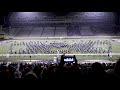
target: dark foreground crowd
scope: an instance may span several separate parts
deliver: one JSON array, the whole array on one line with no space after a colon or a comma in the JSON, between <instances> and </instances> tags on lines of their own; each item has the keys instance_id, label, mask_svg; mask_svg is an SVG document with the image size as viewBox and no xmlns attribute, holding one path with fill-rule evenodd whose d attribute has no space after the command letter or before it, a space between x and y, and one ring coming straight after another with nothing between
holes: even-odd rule
<instances>
[{"instance_id":1,"label":"dark foreground crowd","mask_svg":"<svg viewBox=\"0 0 120 90\"><path fill-rule=\"evenodd\" d=\"M120 78L120 61L115 62L117 63L98 63L100 62L90 63L79 64L73 63L65 63L62 65L59 63L34 63L30 64L26 63L11 63L9 64L5 63L1 63L0 66L0 80L20 80L18 79L27 80L38 80L42 81L47 80L52 80L50 81L57 80L57 81L60 80L69 81L74 80L78 81L91 80L119 80Z\"/></svg>"}]
</instances>

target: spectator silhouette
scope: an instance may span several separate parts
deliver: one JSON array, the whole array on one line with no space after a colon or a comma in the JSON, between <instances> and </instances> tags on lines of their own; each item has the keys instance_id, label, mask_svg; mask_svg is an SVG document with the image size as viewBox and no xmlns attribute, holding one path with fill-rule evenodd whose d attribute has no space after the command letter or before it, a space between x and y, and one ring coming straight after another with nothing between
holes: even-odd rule
<instances>
[{"instance_id":1,"label":"spectator silhouette","mask_svg":"<svg viewBox=\"0 0 120 90\"><path fill-rule=\"evenodd\" d=\"M120 79L120 58L116 63L114 69L114 74L116 78L117 76L117 79Z\"/></svg>"},{"instance_id":2,"label":"spectator silhouette","mask_svg":"<svg viewBox=\"0 0 120 90\"><path fill-rule=\"evenodd\" d=\"M91 72L88 73L88 75L90 80L105 80L105 76L106 74L104 70L104 67L102 66L103 65L97 62L96 62L92 64L91 68L92 68Z\"/></svg>"},{"instance_id":3,"label":"spectator silhouette","mask_svg":"<svg viewBox=\"0 0 120 90\"><path fill-rule=\"evenodd\" d=\"M25 76L25 79L28 80L37 80L38 78L39 77L35 74L38 74L38 70L39 70L37 66L36 66L32 69L34 70L29 71Z\"/></svg>"}]
</instances>

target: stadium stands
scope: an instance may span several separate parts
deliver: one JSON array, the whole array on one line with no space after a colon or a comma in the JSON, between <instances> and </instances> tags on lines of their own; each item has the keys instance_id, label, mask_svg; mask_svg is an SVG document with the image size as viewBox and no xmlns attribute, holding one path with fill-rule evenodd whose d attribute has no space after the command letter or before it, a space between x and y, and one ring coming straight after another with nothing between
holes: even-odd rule
<instances>
[{"instance_id":1,"label":"stadium stands","mask_svg":"<svg viewBox=\"0 0 120 90\"><path fill-rule=\"evenodd\" d=\"M118 35L119 31L117 29L120 29L118 28L116 29L116 27L118 26L106 26L108 25L104 26L98 25L96 26L92 26L91 28L93 29L91 29L94 34L94 35L99 36L99 35L102 36L118 36L119 34Z\"/></svg>"},{"instance_id":2,"label":"stadium stands","mask_svg":"<svg viewBox=\"0 0 120 90\"><path fill-rule=\"evenodd\" d=\"M42 33L41 37L54 37L54 33L55 27L44 27L43 33Z\"/></svg>"},{"instance_id":3,"label":"stadium stands","mask_svg":"<svg viewBox=\"0 0 120 90\"><path fill-rule=\"evenodd\" d=\"M107 26L99 25L92 25L84 26L86 25L76 26L70 26L64 25L66 26L30 26L18 27L2 28L0 31L0 33L3 33L8 36L13 38L16 37L63 37L78 36L119 36L120 34L119 28L118 26L110 25L112 26L105 25Z\"/></svg>"},{"instance_id":4,"label":"stadium stands","mask_svg":"<svg viewBox=\"0 0 120 90\"><path fill-rule=\"evenodd\" d=\"M9 31L9 37L14 37L15 34L17 29L15 28L11 28L9 29L10 33Z\"/></svg>"},{"instance_id":5,"label":"stadium stands","mask_svg":"<svg viewBox=\"0 0 120 90\"><path fill-rule=\"evenodd\" d=\"M9 34L8 34L10 38L14 38L17 33L20 32L21 28L10 28L9 30Z\"/></svg>"},{"instance_id":6,"label":"stadium stands","mask_svg":"<svg viewBox=\"0 0 120 90\"><path fill-rule=\"evenodd\" d=\"M78 26L75 26L71 27L67 27L67 36L80 36L79 27Z\"/></svg>"},{"instance_id":7,"label":"stadium stands","mask_svg":"<svg viewBox=\"0 0 120 90\"><path fill-rule=\"evenodd\" d=\"M21 30L14 36L17 37L28 37L32 30L32 27L26 27L24 28L25 27L21 28Z\"/></svg>"},{"instance_id":8,"label":"stadium stands","mask_svg":"<svg viewBox=\"0 0 120 90\"><path fill-rule=\"evenodd\" d=\"M0 33L3 33L9 36L10 37L14 38L15 37L63 37L78 36L118 36L120 35L119 28L116 27L118 26L107 26L95 25L87 26L81 25L83 26L55 26L57 27L53 26L54 27L47 26L43 27L39 26L34 26L28 27L30 26L22 27L16 27L6 28L2 28L0 31Z\"/></svg>"},{"instance_id":9,"label":"stadium stands","mask_svg":"<svg viewBox=\"0 0 120 90\"><path fill-rule=\"evenodd\" d=\"M92 32L90 27L88 26L81 26L80 32L82 36L94 36L93 32Z\"/></svg>"},{"instance_id":10,"label":"stadium stands","mask_svg":"<svg viewBox=\"0 0 120 90\"><path fill-rule=\"evenodd\" d=\"M67 36L67 31L66 27L56 27L55 33L55 37L63 37Z\"/></svg>"},{"instance_id":11,"label":"stadium stands","mask_svg":"<svg viewBox=\"0 0 120 90\"><path fill-rule=\"evenodd\" d=\"M17 27L21 28L21 32L19 32L14 36L19 37L23 37L21 36L28 37L59 37L82 36L97 36L101 35L106 36L119 36L119 30L116 31L114 27L116 22L115 19L115 13L111 12L75 12L72 13L72 12L65 16L59 16L46 12L36 12L32 13L20 12L13 12L12 14L11 12L8 22L9 25L7 25L13 27L11 28ZM8 30L11 31L9 35L11 36L11 33L15 30ZM29 26L33 26L33 28L28 28ZM6 31L5 33L7 33Z\"/></svg>"},{"instance_id":12,"label":"stadium stands","mask_svg":"<svg viewBox=\"0 0 120 90\"><path fill-rule=\"evenodd\" d=\"M30 37L41 37L43 31L43 27L34 27L29 36Z\"/></svg>"}]
</instances>

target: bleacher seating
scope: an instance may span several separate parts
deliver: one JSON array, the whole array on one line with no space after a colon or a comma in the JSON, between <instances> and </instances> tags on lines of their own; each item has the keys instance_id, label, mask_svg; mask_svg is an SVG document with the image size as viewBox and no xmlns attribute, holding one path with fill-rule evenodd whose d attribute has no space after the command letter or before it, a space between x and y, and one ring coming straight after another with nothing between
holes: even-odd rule
<instances>
[{"instance_id":1,"label":"bleacher seating","mask_svg":"<svg viewBox=\"0 0 120 90\"><path fill-rule=\"evenodd\" d=\"M64 36L62 37L67 36L67 31L66 27L56 27L55 33L55 37L61 37Z\"/></svg>"},{"instance_id":2,"label":"bleacher seating","mask_svg":"<svg viewBox=\"0 0 120 90\"><path fill-rule=\"evenodd\" d=\"M6 29L0 30L0 33L4 33L10 37L13 37L11 38L16 37L65 37L69 36L67 37L72 36L118 36L120 35L119 28L117 30L115 27L105 26L85 26L73 27L69 27L69 28L64 26L54 27L49 27L45 26L47 27L33 26L35 27L23 27L15 28L17 27L12 28L14 27L8 29L8 30Z\"/></svg>"},{"instance_id":3,"label":"bleacher seating","mask_svg":"<svg viewBox=\"0 0 120 90\"><path fill-rule=\"evenodd\" d=\"M72 27L68 27L67 30L67 36L80 36L80 34L79 27L74 26Z\"/></svg>"},{"instance_id":4,"label":"bleacher seating","mask_svg":"<svg viewBox=\"0 0 120 90\"><path fill-rule=\"evenodd\" d=\"M113 27L109 26L105 26L100 30L103 30L106 35L111 36L115 35L114 29L115 30Z\"/></svg>"},{"instance_id":5,"label":"bleacher seating","mask_svg":"<svg viewBox=\"0 0 120 90\"><path fill-rule=\"evenodd\" d=\"M90 27L88 26L83 26L80 28L80 32L82 36L93 36L94 35L93 32L92 32Z\"/></svg>"},{"instance_id":6,"label":"bleacher seating","mask_svg":"<svg viewBox=\"0 0 120 90\"><path fill-rule=\"evenodd\" d=\"M34 27L29 36L30 37L40 37L43 31L43 27Z\"/></svg>"},{"instance_id":7,"label":"bleacher seating","mask_svg":"<svg viewBox=\"0 0 120 90\"><path fill-rule=\"evenodd\" d=\"M54 37L54 33L55 27L45 27L41 36L42 37Z\"/></svg>"},{"instance_id":8,"label":"bleacher seating","mask_svg":"<svg viewBox=\"0 0 120 90\"><path fill-rule=\"evenodd\" d=\"M9 37L13 38L15 35L18 30L19 32L19 29L17 28L10 28L9 31Z\"/></svg>"},{"instance_id":9,"label":"bleacher seating","mask_svg":"<svg viewBox=\"0 0 120 90\"><path fill-rule=\"evenodd\" d=\"M32 30L32 27L25 27L21 28L21 29L16 35L16 37L28 37Z\"/></svg>"},{"instance_id":10,"label":"bleacher seating","mask_svg":"<svg viewBox=\"0 0 120 90\"><path fill-rule=\"evenodd\" d=\"M119 33L114 31L117 31L114 26L104 26L98 25L96 26L92 26L92 29L91 29L94 34L94 35L101 36L119 36L117 34Z\"/></svg>"}]
</instances>

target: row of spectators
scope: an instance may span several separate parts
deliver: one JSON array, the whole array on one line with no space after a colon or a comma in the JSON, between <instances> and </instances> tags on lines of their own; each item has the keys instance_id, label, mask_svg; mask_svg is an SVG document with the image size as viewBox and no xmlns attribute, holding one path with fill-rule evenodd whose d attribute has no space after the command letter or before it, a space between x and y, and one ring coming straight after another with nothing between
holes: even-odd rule
<instances>
[{"instance_id":1,"label":"row of spectators","mask_svg":"<svg viewBox=\"0 0 120 90\"><path fill-rule=\"evenodd\" d=\"M100 62L90 63L79 64L73 63L65 63L64 65L60 65L60 63L31 63L33 64L25 63L9 63L11 64L5 63L1 63L0 66L0 80L14 80L18 79L27 80L53 80L68 80L66 81L72 80L76 80L80 81L87 80L119 80L120 78L120 61L115 62L117 63L98 63Z\"/></svg>"}]
</instances>

